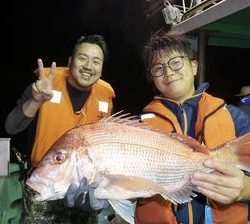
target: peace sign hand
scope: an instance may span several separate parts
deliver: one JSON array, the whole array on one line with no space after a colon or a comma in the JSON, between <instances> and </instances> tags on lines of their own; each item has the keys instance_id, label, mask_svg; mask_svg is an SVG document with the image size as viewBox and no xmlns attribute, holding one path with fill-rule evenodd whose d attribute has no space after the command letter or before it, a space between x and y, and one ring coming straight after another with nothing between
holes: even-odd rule
<instances>
[{"instance_id":1,"label":"peace sign hand","mask_svg":"<svg viewBox=\"0 0 250 224\"><path fill-rule=\"evenodd\" d=\"M32 94L35 101L42 102L48 100L50 100L53 96L53 89L52 82L55 74L56 64L54 61L51 65L51 68L48 76L46 77L45 75L43 63L41 59L38 59L39 75L39 77L37 81L33 83L32 88Z\"/></svg>"}]
</instances>

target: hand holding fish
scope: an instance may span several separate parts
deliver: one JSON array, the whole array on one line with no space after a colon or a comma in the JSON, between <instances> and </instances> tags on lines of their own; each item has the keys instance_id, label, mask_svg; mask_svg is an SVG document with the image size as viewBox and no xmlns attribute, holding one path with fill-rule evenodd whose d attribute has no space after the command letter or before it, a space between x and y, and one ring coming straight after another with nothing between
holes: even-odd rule
<instances>
[{"instance_id":1,"label":"hand holding fish","mask_svg":"<svg viewBox=\"0 0 250 224\"><path fill-rule=\"evenodd\" d=\"M39 73L39 77L37 81L33 83L32 88L32 92L33 98L35 101L42 102L46 100L50 100L53 96L52 87L52 83L55 72L56 67L56 63L54 62L52 63L50 71L48 76L46 77L45 75L43 63L41 59L38 59Z\"/></svg>"},{"instance_id":2,"label":"hand holding fish","mask_svg":"<svg viewBox=\"0 0 250 224\"><path fill-rule=\"evenodd\" d=\"M65 196L64 200L64 204L68 207L76 207L83 211L90 212L100 210L109 206L109 204L108 200L100 199L96 199L94 196L94 191L96 187L94 183L89 185L88 181L86 178L82 178L82 179L78 188L76 184L74 184L74 183L70 185Z\"/></svg>"},{"instance_id":3,"label":"hand holding fish","mask_svg":"<svg viewBox=\"0 0 250 224\"><path fill-rule=\"evenodd\" d=\"M207 160L204 162L204 166L211 168L215 170L214 172L209 174L199 173L195 173L192 179L192 183L197 186L197 190L201 193L205 195L209 198L223 204L229 204L235 201L245 200L250 198L250 178L247 176L240 170L236 168L226 165L219 161L213 160Z\"/></svg>"}]
</instances>

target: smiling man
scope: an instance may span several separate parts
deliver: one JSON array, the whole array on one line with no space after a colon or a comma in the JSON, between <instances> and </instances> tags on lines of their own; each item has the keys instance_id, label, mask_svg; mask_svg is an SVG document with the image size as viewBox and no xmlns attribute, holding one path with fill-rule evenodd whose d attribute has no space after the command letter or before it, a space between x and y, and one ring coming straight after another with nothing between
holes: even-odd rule
<instances>
[{"instance_id":1,"label":"smiling man","mask_svg":"<svg viewBox=\"0 0 250 224\"><path fill-rule=\"evenodd\" d=\"M191 44L187 38L183 35L158 31L149 40L144 47L143 55L148 77L154 88L155 92L154 98L143 110L144 114L141 115L142 120L152 126L160 130L188 135L194 138L211 150L216 147L244 134L250 132L250 117L238 108L231 105L227 105L223 100L212 96L204 91L209 87L208 83L203 83L199 88L195 89L195 77L197 73L198 62L196 59L196 53L192 48ZM191 202L182 204L175 206L158 195L149 199L143 200L139 200L137 204L135 219L135 224L171 224L179 223L188 224L195 224L204 223L208 224L217 223L247 223L247 211L248 207L246 201L250 201L250 178L240 170L215 161L206 161L203 165L218 171L211 174L206 174L196 173L191 180L190 180L199 193ZM174 196L179 197L186 194L181 191Z\"/></svg>"},{"instance_id":2,"label":"smiling man","mask_svg":"<svg viewBox=\"0 0 250 224\"><path fill-rule=\"evenodd\" d=\"M31 163L32 167L37 167L40 161L52 144L63 134L70 129L82 124L87 124L97 122L98 120L111 114L113 107L113 100L115 96L113 88L106 82L100 79L102 75L103 65L107 61L108 51L106 43L103 37L99 35L92 35L82 37L78 40L74 47L72 55L69 59L69 63L68 67L57 67L54 61L49 69L44 68L41 58L38 62L39 69L35 72L38 76L38 80L26 88L24 94L18 99L16 107L11 111L6 120L5 127L8 133L14 135L24 130L29 127L31 135L29 137L32 142L30 151L25 152L28 156ZM55 202L47 203L39 203L34 201L32 194L26 186L24 193L24 199L25 211L23 217L22 223L78 223L76 216L71 214L68 210L63 211L59 204ZM95 218L89 218L89 214L84 215L78 221L82 223L95 223Z\"/></svg>"}]
</instances>

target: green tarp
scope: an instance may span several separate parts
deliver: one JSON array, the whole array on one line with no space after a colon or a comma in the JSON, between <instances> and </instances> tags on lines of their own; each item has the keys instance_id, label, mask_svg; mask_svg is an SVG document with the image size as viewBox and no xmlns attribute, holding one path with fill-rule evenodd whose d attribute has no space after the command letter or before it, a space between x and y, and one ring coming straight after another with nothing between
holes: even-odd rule
<instances>
[{"instance_id":1,"label":"green tarp","mask_svg":"<svg viewBox=\"0 0 250 224\"><path fill-rule=\"evenodd\" d=\"M13 163L9 165L10 175L7 177L0 177L0 223L3 224L16 224L20 223L21 214L22 206L22 197L23 181L20 181L20 168L19 164Z\"/></svg>"}]
</instances>

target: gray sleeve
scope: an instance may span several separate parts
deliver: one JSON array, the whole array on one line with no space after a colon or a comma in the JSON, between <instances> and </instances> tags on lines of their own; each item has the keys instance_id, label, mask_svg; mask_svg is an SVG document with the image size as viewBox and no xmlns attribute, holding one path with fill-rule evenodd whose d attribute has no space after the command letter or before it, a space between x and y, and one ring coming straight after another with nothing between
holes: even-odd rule
<instances>
[{"instance_id":1,"label":"gray sleeve","mask_svg":"<svg viewBox=\"0 0 250 224\"><path fill-rule=\"evenodd\" d=\"M7 133L13 135L18 133L21 132L27 128L34 118L27 117L23 112L23 106L24 102L25 102L32 97L32 85L29 85L25 90L22 96L18 99L17 104L13 109L8 115L5 122L5 129Z\"/></svg>"}]
</instances>

